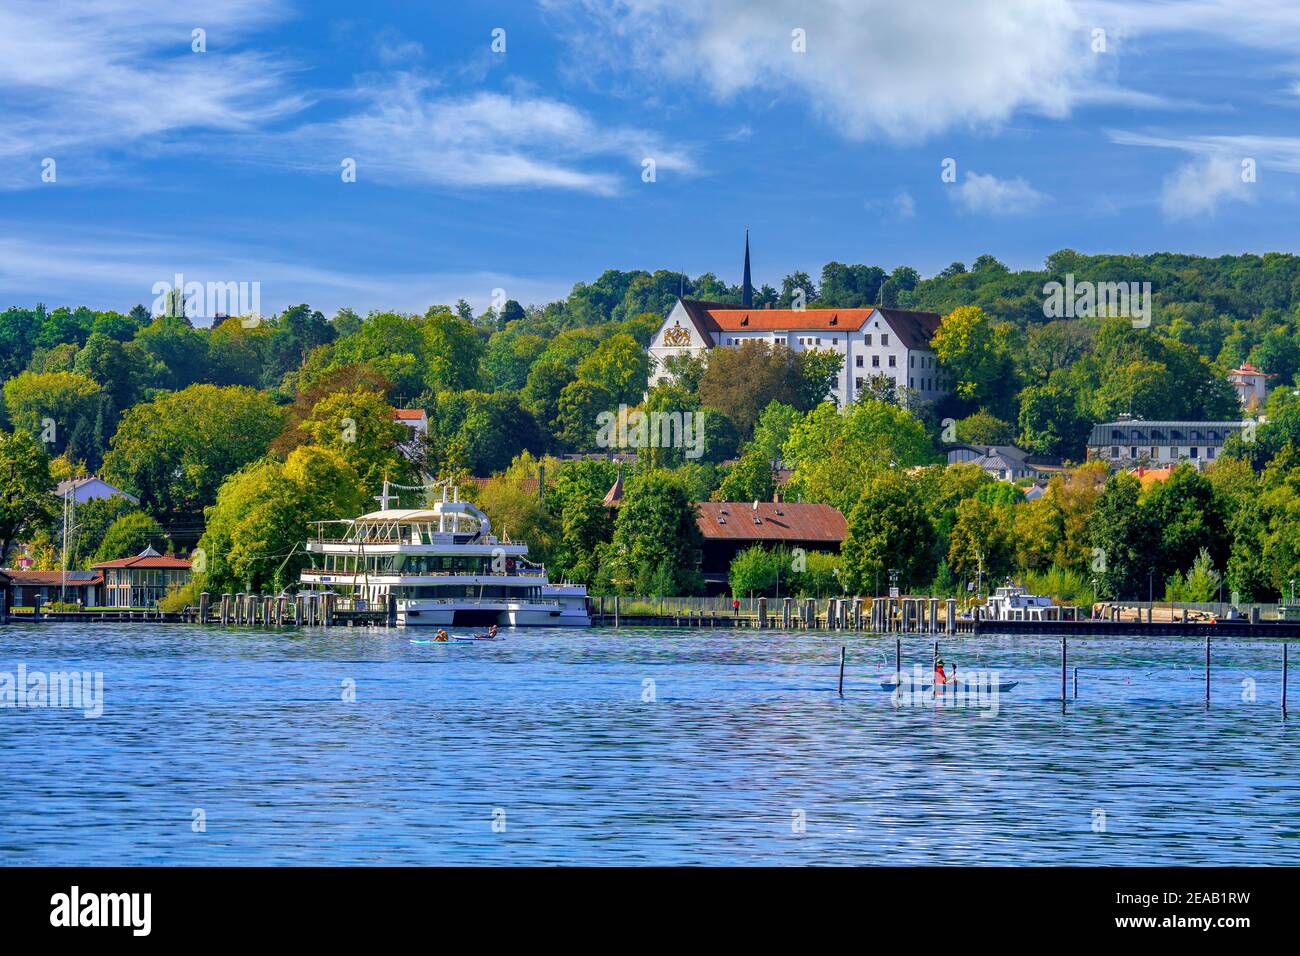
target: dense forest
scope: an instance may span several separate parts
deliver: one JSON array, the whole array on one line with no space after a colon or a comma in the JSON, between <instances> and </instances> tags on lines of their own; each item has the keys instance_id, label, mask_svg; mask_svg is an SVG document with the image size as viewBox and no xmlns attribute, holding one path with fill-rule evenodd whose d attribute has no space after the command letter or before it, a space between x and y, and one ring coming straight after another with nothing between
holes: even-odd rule
<instances>
[{"instance_id":1,"label":"dense forest","mask_svg":"<svg viewBox=\"0 0 1300 956\"><path fill-rule=\"evenodd\" d=\"M1050 255L1040 271L1012 271L987 254L926 279L913 269L827 263L816 281L800 271L755 291L755 306L849 307L874 304L935 311L945 316L934 346L955 390L933 407L875 378L866 398L845 410L823 402L839 358L755 345L673 365L671 379L647 394L647 342L678 295L739 304L741 290L710 275L609 271L555 303L524 306L514 300L476 315L467 302L431 306L423 315L343 310L329 317L303 303L271 317L235 315L204 326L175 298L161 317L139 305L127 313L38 305L0 311L0 564L21 544L40 567L61 563L52 482L95 472L140 500L112 499L83 508L67 562L74 566L125 554L147 542L186 549L200 543L214 585L291 583L302 558L290 553L307 520L352 515L366 508L384 477L407 481L420 474L482 479L474 491L495 519L569 577L601 590L643 594L698 591L692 500L771 497L776 460L793 474L787 495L835 504L850 517L850 538L833 576L820 558L807 572L807 588L871 591L884 568L900 569L908 586L953 593L975 577L1028 576L1063 597L1227 586L1247 597L1275 596L1299 569L1300 543L1289 532L1300 484L1291 480L1300 440L1300 411L1292 386L1300 366L1300 257L1088 256L1066 250ZM943 439L1009 444L1078 464L1091 424L1125 413L1147 418L1236 419L1243 415L1225 372L1248 360L1273 376L1266 424L1228 449L1223 465L1148 488L1090 465L1067 470L1036 503L967 469L940 466ZM611 461L561 461L564 454L600 451L598 416L620 406L699 415L706 439L698 459L677 448L644 449L627 472L627 498L616 514L598 504L616 475ZM1071 277L1074 282L1150 282L1153 323L1142 329L1123 317L1047 318L1043 286ZM403 451L393 407L423 408L431 421L429 439ZM738 590L761 592L781 555L749 554L736 570ZM519 491L543 461L549 465L545 499Z\"/></svg>"}]
</instances>

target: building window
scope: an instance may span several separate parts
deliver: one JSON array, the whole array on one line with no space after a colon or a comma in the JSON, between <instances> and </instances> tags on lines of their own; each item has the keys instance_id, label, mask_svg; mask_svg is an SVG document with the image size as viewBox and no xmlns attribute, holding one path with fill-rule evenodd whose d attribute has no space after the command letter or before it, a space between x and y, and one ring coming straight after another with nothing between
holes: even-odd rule
<instances>
[{"instance_id":1,"label":"building window","mask_svg":"<svg viewBox=\"0 0 1300 956\"><path fill-rule=\"evenodd\" d=\"M872 367L876 368L880 367L879 355L872 355Z\"/></svg>"},{"instance_id":2,"label":"building window","mask_svg":"<svg viewBox=\"0 0 1300 956\"><path fill-rule=\"evenodd\" d=\"M1196 446L1190 446L1190 457L1196 460L1199 456L1199 448Z\"/></svg>"},{"instance_id":3,"label":"building window","mask_svg":"<svg viewBox=\"0 0 1300 956\"><path fill-rule=\"evenodd\" d=\"M864 357L859 354L856 358L856 367L861 368L864 366Z\"/></svg>"},{"instance_id":4,"label":"building window","mask_svg":"<svg viewBox=\"0 0 1300 956\"><path fill-rule=\"evenodd\" d=\"M1132 460L1138 458L1137 449L1135 446L1130 446L1129 451L1129 456Z\"/></svg>"},{"instance_id":5,"label":"building window","mask_svg":"<svg viewBox=\"0 0 1300 956\"><path fill-rule=\"evenodd\" d=\"M890 354L888 364L890 368L896 367L896 356Z\"/></svg>"},{"instance_id":6,"label":"building window","mask_svg":"<svg viewBox=\"0 0 1300 956\"><path fill-rule=\"evenodd\" d=\"M881 342L882 346L889 346L889 338L888 334L881 334Z\"/></svg>"},{"instance_id":7,"label":"building window","mask_svg":"<svg viewBox=\"0 0 1300 956\"><path fill-rule=\"evenodd\" d=\"M915 382L914 378L910 377L909 378L909 388L915 388Z\"/></svg>"},{"instance_id":8,"label":"building window","mask_svg":"<svg viewBox=\"0 0 1300 956\"><path fill-rule=\"evenodd\" d=\"M855 389L860 392L864 386L864 379L861 377L855 377Z\"/></svg>"},{"instance_id":9,"label":"building window","mask_svg":"<svg viewBox=\"0 0 1300 956\"><path fill-rule=\"evenodd\" d=\"M1118 446L1111 446L1111 457L1114 459L1118 459L1120 454Z\"/></svg>"},{"instance_id":10,"label":"building window","mask_svg":"<svg viewBox=\"0 0 1300 956\"><path fill-rule=\"evenodd\" d=\"M872 334L868 333L865 336L865 346L872 346Z\"/></svg>"}]
</instances>

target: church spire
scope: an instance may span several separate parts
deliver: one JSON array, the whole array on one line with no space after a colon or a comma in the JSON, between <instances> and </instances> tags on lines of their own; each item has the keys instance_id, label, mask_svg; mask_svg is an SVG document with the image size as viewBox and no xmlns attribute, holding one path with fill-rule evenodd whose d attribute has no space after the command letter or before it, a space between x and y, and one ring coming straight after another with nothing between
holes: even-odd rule
<instances>
[{"instance_id":1,"label":"church spire","mask_svg":"<svg viewBox=\"0 0 1300 956\"><path fill-rule=\"evenodd\" d=\"M750 256L748 230L746 228L745 235L745 244L743 278L742 289L742 305L747 308L752 307L753 301L753 292L751 278Z\"/></svg>"}]
</instances>

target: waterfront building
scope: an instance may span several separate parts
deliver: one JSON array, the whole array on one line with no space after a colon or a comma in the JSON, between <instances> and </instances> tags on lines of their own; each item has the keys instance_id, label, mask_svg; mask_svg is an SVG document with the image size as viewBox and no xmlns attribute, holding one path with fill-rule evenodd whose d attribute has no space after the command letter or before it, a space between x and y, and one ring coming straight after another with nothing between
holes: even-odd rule
<instances>
[{"instance_id":1,"label":"waterfront building","mask_svg":"<svg viewBox=\"0 0 1300 956\"><path fill-rule=\"evenodd\" d=\"M1121 416L1117 421L1097 424L1093 428L1088 443L1088 458L1106 461L1113 466L1158 465L1187 461L1200 469L1217 458L1228 436L1247 427L1249 421L1150 421Z\"/></svg>"},{"instance_id":2,"label":"waterfront building","mask_svg":"<svg viewBox=\"0 0 1300 956\"><path fill-rule=\"evenodd\" d=\"M802 548L806 551L838 552L847 533L847 521L839 510L827 504L783 502L778 494L773 502L698 502L697 507L697 525L704 539L700 567L709 594L724 593L727 589L728 572L732 561L739 552L756 544L772 547Z\"/></svg>"},{"instance_id":3,"label":"waterfront building","mask_svg":"<svg viewBox=\"0 0 1300 956\"><path fill-rule=\"evenodd\" d=\"M1246 362L1241 367L1231 370L1228 374L1228 379L1236 391L1244 409L1248 411L1254 411L1262 407L1267 396L1268 379L1274 377Z\"/></svg>"},{"instance_id":4,"label":"waterfront building","mask_svg":"<svg viewBox=\"0 0 1300 956\"><path fill-rule=\"evenodd\" d=\"M12 607L27 607L42 606L61 601L71 604L80 604L84 607L98 606L104 577L102 571L20 570L7 570L3 572L10 579Z\"/></svg>"},{"instance_id":5,"label":"waterfront building","mask_svg":"<svg viewBox=\"0 0 1300 956\"><path fill-rule=\"evenodd\" d=\"M162 556L150 546L137 556L97 563L91 568L104 574L103 603L107 607L130 608L153 608L162 598L188 584L191 574L191 562L174 556Z\"/></svg>"}]
</instances>

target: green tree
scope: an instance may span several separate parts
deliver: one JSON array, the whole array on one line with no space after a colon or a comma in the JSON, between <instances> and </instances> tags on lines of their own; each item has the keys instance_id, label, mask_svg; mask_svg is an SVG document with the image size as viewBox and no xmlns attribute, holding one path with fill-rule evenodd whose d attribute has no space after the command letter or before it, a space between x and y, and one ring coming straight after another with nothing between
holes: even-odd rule
<instances>
[{"instance_id":1,"label":"green tree","mask_svg":"<svg viewBox=\"0 0 1300 956\"><path fill-rule=\"evenodd\" d=\"M684 595L700 593L704 584L696 562L703 543L696 519L695 507L679 479L663 470L635 477L626 483L625 497L616 519L613 537L604 571L611 586L620 593L661 596L665 594Z\"/></svg>"},{"instance_id":2,"label":"green tree","mask_svg":"<svg viewBox=\"0 0 1300 956\"><path fill-rule=\"evenodd\" d=\"M113 521L105 533L95 555L95 562L105 562L137 555L150 546L160 552L166 551L163 529L157 521L142 511L134 510Z\"/></svg>"},{"instance_id":3,"label":"green tree","mask_svg":"<svg viewBox=\"0 0 1300 956\"><path fill-rule=\"evenodd\" d=\"M139 498L143 509L158 516L197 516L213 498L225 477L263 455L281 427L283 412L266 396L250 388L194 385L177 392L163 394L149 402L136 405L124 415L110 443L103 470L106 479Z\"/></svg>"},{"instance_id":4,"label":"green tree","mask_svg":"<svg viewBox=\"0 0 1300 956\"><path fill-rule=\"evenodd\" d=\"M1112 599L1144 596L1148 590L1148 572L1155 570L1154 549L1157 534L1150 524L1148 514L1140 505L1140 483L1135 477L1122 473L1114 476L1107 482L1088 521L1088 537L1094 551L1090 567L1092 575L1098 582L1098 596Z\"/></svg>"},{"instance_id":5,"label":"green tree","mask_svg":"<svg viewBox=\"0 0 1300 956\"><path fill-rule=\"evenodd\" d=\"M916 486L896 470L881 473L870 482L850 514L847 535L841 551L843 580L849 591L861 594L874 592L873 588L888 586L890 569L899 571L898 584L903 590L929 583L934 573L933 551L934 531Z\"/></svg>"},{"instance_id":6,"label":"green tree","mask_svg":"<svg viewBox=\"0 0 1300 956\"><path fill-rule=\"evenodd\" d=\"M405 484L411 480L410 462L403 454L399 446L407 437L406 427L395 421L394 410L378 392L359 389L327 395L313 409L310 415L300 426L315 445L335 451L349 464L359 477L361 484L358 490L367 494L377 490L385 479Z\"/></svg>"},{"instance_id":7,"label":"green tree","mask_svg":"<svg viewBox=\"0 0 1300 956\"><path fill-rule=\"evenodd\" d=\"M717 492L718 500L735 502L760 501L771 501L775 490L775 483L770 461L761 455L750 452L737 461L724 478Z\"/></svg>"},{"instance_id":8,"label":"green tree","mask_svg":"<svg viewBox=\"0 0 1300 956\"><path fill-rule=\"evenodd\" d=\"M7 559L14 544L54 519L56 500L50 494L54 484L50 471L50 460L45 450L30 432L20 429L12 433L0 432L0 567L7 566Z\"/></svg>"}]
</instances>

